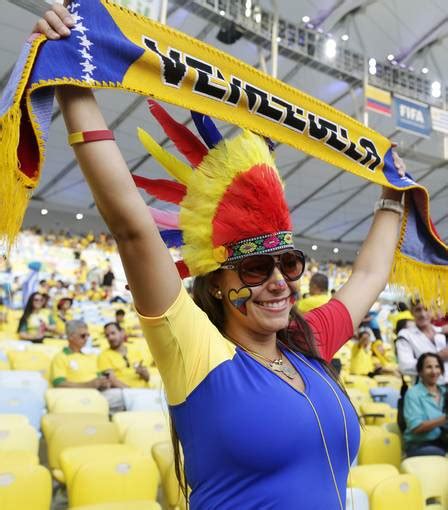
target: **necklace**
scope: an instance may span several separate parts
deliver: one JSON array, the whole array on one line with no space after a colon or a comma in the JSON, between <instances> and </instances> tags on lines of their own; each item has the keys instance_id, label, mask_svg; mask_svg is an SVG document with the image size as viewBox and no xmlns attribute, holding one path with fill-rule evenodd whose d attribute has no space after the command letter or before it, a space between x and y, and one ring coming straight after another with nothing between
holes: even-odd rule
<instances>
[{"instance_id":1,"label":"necklace","mask_svg":"<svg viewBox=\"0 0 448 510\"><path fill-rule=\"evenodd\" d=\"M233 339L230 339L237 345L246 352L250 354L263 360L267 367L271 369L272 371L283 374L290 379L294 379L296 377L296 373L289 367L283 364L283 358L282 353L280 358L272 360L260 354L245 347Z\"/></svg>"}]
</instances>

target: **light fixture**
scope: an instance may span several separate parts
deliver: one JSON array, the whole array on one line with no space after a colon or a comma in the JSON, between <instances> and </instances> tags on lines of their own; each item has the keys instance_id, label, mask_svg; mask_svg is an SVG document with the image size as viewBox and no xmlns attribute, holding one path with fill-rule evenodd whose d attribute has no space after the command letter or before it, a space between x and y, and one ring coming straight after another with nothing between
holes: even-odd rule
<instances>
[{"instance_id":1,"label":"light fixture","mask_svg":"<svg viewBox=\"0 0 448 510\"><path fill-rule=\"evenodd\" d=\"M345 33L346 34L342 34L341 36L341 40L344 41L348 41L349 39L349 35Z\"/></svg>"},{"instance_id":2,"label":"light fixture","mask_svg":"<svg viewBox=\"0 0 448 510\"><path fill-rule=\"evenodd\" d=\"M395 57L393 54L389 54L387 57L387 60L392 61L396 58Z\"/></svg>"},{"instance_id":3,"label":"light fixture","mask_svg":"<svg viewBox=\"0 0 448 510\"><path fill-rule=\"evenodd\" d=\"M261 23L262 16L261 12L260 7L256 5L253 10L254 13L253 17L255 22L257 23Z\"/></svg>"},{"instance_id":4,"label":"light fixture","mask_svg":"<svg viewBox=\"0 0 448 510\"><path fill-rule=\"evenodd\" d=\"M219 14L222 16L226 16L224 15L226 14L224 10L220 10Z\"/></svg>"},{"instance_id":5,"label":"light fixture","mask_svg":"<svg viewBox=\"0 0 448 510\"><path fill-rule=\"evenodd\" d=\"M42 208L40 212L42 216L44 216L48 214L48 210L44 208Z\"/></svg>"},{"instance_id":6,"label":"light fixture","mask_svg":"<svg viewBox=\"0 0 448 510\"><path fill-rule=\"evenodd\" d=\"M337 254L339 252L339 248L335 247L334 249L333 247L333 253Z\"/></svg>"},{"instance_id":7,"label":"light fixture","mask_svg":"<svg viewBox=\"0 0 448 510\"><path fill-rule=\"evenodd\" d=\"M423 67L421 70L421 73L424 74L428 74L429 70L427 67Z\"/></svg>"},{"instance_id":8,"label":"light fixture","mask_svg":"<svg viewBox=\"0 0 448 510\"><path fill-rule=\"evenodd\" d=\"M368 62L369 68L369 74L374 75L376 75L377 69L376 67L377 63L376 59L374 58L370 58Z\"/></svg>"},{"instance_id":9,"label":"light fixture","mask_svg":"<svg viewBox=\"0 0 448 510\"><path fill-rule=\"evenodd\" d=\"M310 17L306 15L302 17L302 22L305 23L309 23L310 21Z\"/></svg>"},{"instance_id":10,"label":"light fixture","mask_svg":"<svg viewBox=\"0 0 448 510\"><path fill-rule=\"evenodd\" d=\"M315 244L314 243L311 247L312 251L316 251L318 248L319 247Z\"/></svg>"},{"instance_id":11,"label":"light fixture","mask_svg":"<svg viewBox=\"0 0 448 510\"><path fill-rule=\"evenodd\" d=\"M328 38L325 44L325 54L328 58L333 59L336 55L336 49L337 45L335 40L330 38L329 40Z\"/></svg>"},{"instance_id":12,"label":"light fixture","mask_svg":"<svg viewBox=\"0 0 448 510\"><path fill-rule=\"evenodd\" d=\"M431 94L434 98L438 98L441 97L441 83L438 81L433 81L431 85Z\"/></svg>"},{"instance_id":13,"label":"light fixture","mask_svg":"<svg viewBox=\"0 0 448 510\"><path fill-rule=\"evenodd\" d=\"M276 39L277 42L281 42L282 39L279 35Z\"/></svg>"},{"instance_id":14,"label":"light fixture","mask_svg":"<svg viewBox=\"0 0 448 510\"><path fill-rule=\"evenodd\" d=\"M85 217L84 216L82 213L77 213L75 216L76 220L80 221L81 220Z\"/></svg>"}]
</instances>

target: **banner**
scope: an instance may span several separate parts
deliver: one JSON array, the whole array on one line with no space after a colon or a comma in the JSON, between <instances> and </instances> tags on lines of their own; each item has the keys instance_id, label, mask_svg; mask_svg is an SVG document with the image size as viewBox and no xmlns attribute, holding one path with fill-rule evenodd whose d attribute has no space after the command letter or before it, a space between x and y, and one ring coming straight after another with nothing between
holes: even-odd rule
<instances>
[{"instance_id":1,"label":"banner","mask_svg":"<svg viewBox=\"0 0 448 510\"><path fill-rule=\"evenodd\" d=\"M430 108L431 113L432 129L441 133L448 134L448 111L434 107Z\"/></svg>"},{"instance_id":2,"label":"banner","mask_svg":"<svg viewBox=\"0 0 448 510\"><path fill-rule=\"evenodd\" d=\"M366 104L366 108L377 113L390 117L392 113L392 104L391 93L367 84L365 92Z\"/></svg>"},{"instance_id":3,"label":"banner","mask_svg":"<svg viewBox=\"0 0 448 510\"><path fill-rule=\"evenodd\" d=\"M427 104L417 102L402 96L394 95L394 104L395 120L397 128L411 133L418 136L429 137L431 133L431 119L429 107Z\"/></svg>"}]
</instances>

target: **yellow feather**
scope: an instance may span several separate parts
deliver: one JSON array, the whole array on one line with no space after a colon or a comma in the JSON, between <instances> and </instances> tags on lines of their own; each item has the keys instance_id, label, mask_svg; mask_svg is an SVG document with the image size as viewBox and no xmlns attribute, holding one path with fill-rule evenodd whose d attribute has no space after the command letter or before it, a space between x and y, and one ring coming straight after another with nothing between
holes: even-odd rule
<instances>
[{"instance_id":1,"label":"yellow feather","mask_svg":"<svg viewBox=\"0 0 448 510\"><path fill-rule=\"evenodd\" d=\"M137 128L138 138L148 152L166 169L168 173L178 181L186 185L188 185L193 172L191 168L161 147L146 131L140 128Z\"/></svg>"}]
</instances>

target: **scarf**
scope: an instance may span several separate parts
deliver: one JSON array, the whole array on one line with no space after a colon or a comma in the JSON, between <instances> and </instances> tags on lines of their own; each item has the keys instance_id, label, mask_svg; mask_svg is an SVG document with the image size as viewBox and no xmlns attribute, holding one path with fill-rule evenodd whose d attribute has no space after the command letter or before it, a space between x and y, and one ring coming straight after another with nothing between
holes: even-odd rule
<instances>
[{"instance_id":1,"label":"scarf","mask_svg":"<svg viewBox=\"0 0 448 510\"><path fill-rule=\"evenodd\" d=\"M0 201L2 212L0 216L0 238L10 247L20 228L29 199L39 180L45 157L45 148L51 117L55 85L67 84L92 88L116 88L155 98L205 114L212 112L215 117L290 146L379 185L406 191L404 217L390 281L404 286L413 294L418 293L425 305L448 310L448 247L439 236L430 219L428 191L409 176L400 178L394 166L390 141L349 116L229 55L187 35L139 15L107 0L74 0L68 7L76 23L69 38L48 42L44 36L31 36L24 46L0 102Z\"/></svg>"}]
</instances>

